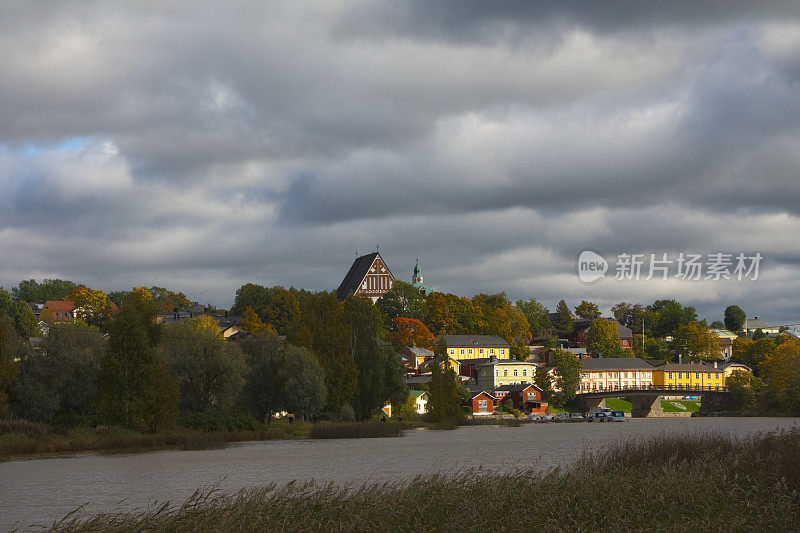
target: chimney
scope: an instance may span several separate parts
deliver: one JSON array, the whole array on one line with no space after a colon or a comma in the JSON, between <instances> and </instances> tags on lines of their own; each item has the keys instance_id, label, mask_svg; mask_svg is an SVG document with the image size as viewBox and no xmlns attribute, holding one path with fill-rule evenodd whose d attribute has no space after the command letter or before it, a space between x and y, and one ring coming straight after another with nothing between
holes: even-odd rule
<instances>
[{"instance_id":1,"label":"chimney","mask_svg":"<svg viewBox=\"0 0 800 533\"><path fill-rule=\"evenodd\" d=\"M683 355L679 354L679 359L678 364L682 364L682 356Z\"/></svg>"},{"instance_id":2,"label":"chimney","mask_svg":"<svg viewBox=\"0 0 800 533\"><path fill-rule=\"evenodd\" d=\"M714 361L714 367L715 369L718 368L718 362L716 361Z\"/></svg>"}]
</instances>

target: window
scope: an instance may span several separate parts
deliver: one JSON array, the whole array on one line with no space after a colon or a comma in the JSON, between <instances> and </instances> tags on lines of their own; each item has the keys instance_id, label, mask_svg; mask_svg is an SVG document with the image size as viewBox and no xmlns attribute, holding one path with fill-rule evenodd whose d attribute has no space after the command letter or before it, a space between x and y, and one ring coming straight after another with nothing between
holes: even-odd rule
<instances>
[{"instance_id":1,"label":"window","mask_svg":"<svg viewBox=\"0 0 800 533\"><path fill-rule=\"evenodd\" d=\"M708 372L707 374L707 378L710 379L711 379L712 375L711 377L711 372Z\"/></svg>"},{"instance_id":2,"label":"window","mask_svg":"<svg viewBox=\"0 0 800 533\"><path fill-rule=\"evenodd\" d=\"M504 369L504 374L503 372L504 377L507 377L508 375L508 369Z\"/></svg>"},{"instance_id":3,"label":"window","mask_svg":"<svg viewBox=\"0 0 800 533\"><path fill-rule=\"evenodd\" d=\"M678 379L683 379L683 374L682 372L678 372Z\"/></svg>"},{"instance_id":4,"label":"window","mask_svg":"<svg viewBox=\"0 0 800 533\"><path fill-rule=\"evenodd\" d=\"M492 355L494 354L494 348L491 348L489 352L491 356Z\"/></svg>"},{"instance_id":5,"label":"window","mask_svg":"<svg viewBox=\"0 0 800 533\"><path fill-rule=\"evenodd\" d=\"M478 403L478 408L479 412L487 412L487 400L479 400Z\"/></svg>"},{"instance_id":6,"label":"window","mask_svg":"<svg viewBox=\"0 0 800 533\"><path fill-rule=\"evenodd\" d=\"M460 349L460 355L464 355L465 353L465 349Z\"/></svg>"},{"instance_id":7,"label":"window","mask_svg":"<svg viewBox=\"0 0 800 533\"><path fill-rule=\"evenodd\" d=\"M498 377L499 375L499 370L496 369L495 372L495 376Z\"/></svg>"},{"instance_id":8,"label":"window","mask_svg":"<svg viewBox=\"0 0 800 533\"><path fill-rule=\"evenodd\" d=\"M469 355L473 355L473 349L470 348L469 351Z\"/></svg>"},{"instance_id":9,"label":"window","mask_svg":"<svg viewBox=\"0 0 800 533\"><path fill-rule=\"evenodd\" d=\"M455 353L455 349L449 349L449 354L454 355Z\"/></svg>"},{"instance_id":10,"label":"window","mask_svg":"<svg viewBox=\"0 0 800 533\"><path fill-rule=\"evenodd\" d=\"M479 354L483 354L484 353L484 349L482 348L479 349Z\"/></svg>"},{"instance_id":11,"label":"window","mask_svg":"<svg viewBox=\"0 0 800 533\"><path fill-rule=\"evenodd\" d=\"M673 379L673 374L674 373L670 372L668 374L668 379Z\"/></svg>"},{"instance_id":12,"label":"window","mask_svg":"<svg viewBox=\"0 0 800 533\"><path fill-rule=\"evenodd\" d=\"M523 376L527 376L527 369L525 368L523 368L522 373Z\"/></svg>"},{"instance_id":13,"label":"window","mask_svg":"<svg viewBox=\"0 0 800 533\"><path fill-rule=\"evenodd\" d=\"M518 370L519 369L515 368L513 370L513 375L516 377L518 374Z\"/></svg>"}]
</instances>

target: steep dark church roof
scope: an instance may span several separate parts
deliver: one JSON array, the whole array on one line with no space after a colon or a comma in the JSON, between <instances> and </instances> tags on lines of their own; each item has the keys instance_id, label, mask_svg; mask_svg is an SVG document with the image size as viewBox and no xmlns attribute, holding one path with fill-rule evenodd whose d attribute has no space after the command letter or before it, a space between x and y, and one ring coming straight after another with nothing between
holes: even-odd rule
<instances>
[{"instance_id":1,"label":"steep dark church roof","mask_svg":"<svg viewBox=\"0 0 800 533\"><path fill-rule=\"evenodd\" d=\"M350 293L355 293L359 287L360 282L364 279L376 257L379 256L379 252L372 253L358 257L354 262L336 292L337 298L340 301L344 300Z\"/></svg>"}]
</instances>

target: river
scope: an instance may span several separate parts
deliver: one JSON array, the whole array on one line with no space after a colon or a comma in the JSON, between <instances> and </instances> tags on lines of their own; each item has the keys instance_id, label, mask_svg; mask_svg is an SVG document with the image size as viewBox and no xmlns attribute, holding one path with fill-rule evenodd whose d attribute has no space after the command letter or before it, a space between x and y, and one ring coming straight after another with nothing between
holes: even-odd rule
<instances>
[{"instance_id":1,"label":"river","mask_svg":"<svg viewBox=\"0 0 800 533\"><path fill-rule=\"evenodd\" d=\"M221 491L230 492L271 482L283 483L293 480L309 480L357 483L467 468L479 468L503 471L529 467L540 468L568 465L585 451L642 436L681 432L720 432L743 436L757 432L800 425L800 418L652 418L630 420L625 423L586 424L527 424L521 427L475 426L449 431L411 430L400 438L274 441L237 443L223 449L194 451L165 450L133 454L86 453L61 457L33 458L0 463L0 532L34 525L45 526L83 504L88 512L143 508L156 500L180 504L197 489L216 484Z\"/></svg>"}]
</instances>

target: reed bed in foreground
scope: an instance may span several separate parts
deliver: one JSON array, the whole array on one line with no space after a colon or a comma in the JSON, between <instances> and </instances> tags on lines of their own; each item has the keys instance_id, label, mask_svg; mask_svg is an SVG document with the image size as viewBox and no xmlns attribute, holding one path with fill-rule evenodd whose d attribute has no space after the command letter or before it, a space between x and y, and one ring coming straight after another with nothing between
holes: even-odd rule
<instances>
[{"instance_id":1,"label":"reed bed in foreground","mask_svg":"<svg viewBox=\"0 0 800 533\"><path fill-rule=\"evenodd\" d=\"M403 428L401 424L394 422L390 422L369 421L367 422L342 422L320 423L313 425L310 429L309 438L314 439L364 438L399 437L403 436Z\"/></svg>"},{"instance_id":2,"label":"reed bed in foreground","mask_svg":"<svg viewBox=\"0 0 800 533\"><path fill-rule=\"evenodd\" d=\"M55 531L364 531L527 531L541 528L550 531L623 531L798 530L800 523L800 430L765 434L742 440L720 435L664 436L624 443L585 456L571 467L543 472L531 469L508 474L468 471L447 475L432 475L400 481L356 486L304 483L250 489L226 496L213 489L197 493L177 509L164 504L143 512L106 514L84 517L73 514L54 526Z\"/></svg>"}]
</instances>

